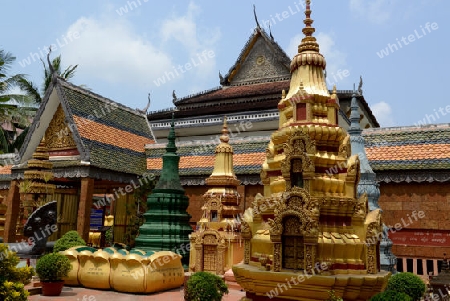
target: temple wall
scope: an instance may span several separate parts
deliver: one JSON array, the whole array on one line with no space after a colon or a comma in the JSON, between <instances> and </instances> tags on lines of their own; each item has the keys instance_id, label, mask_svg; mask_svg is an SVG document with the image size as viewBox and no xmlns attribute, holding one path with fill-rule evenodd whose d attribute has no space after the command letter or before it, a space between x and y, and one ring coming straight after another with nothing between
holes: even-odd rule
<instances>
[{"instance_id":1,"label":"temple wall","mask_svg":"<svg viewBox=\"0 0 450 301\"><path fill-rule=\"evenodd\" d=\"M407 264L410 266L422 265L422 261L416 262L419 259L428 259L437 260L443 258L443 253L450 254L450 186L446 183L386 183L382 182L380 186L381 195L379 199L379 204L383 211L383 219L386 225L395 228L395 224L399 230L394 232L390 231L389 236L393 242L393 246L392 251L401 261L406 258L413 259L413 264ZM422 218L413 216L414 211L418 212L423 211ZM417 270L424 270L420 267L416 267Z\"/></svg>"}]
</instances>

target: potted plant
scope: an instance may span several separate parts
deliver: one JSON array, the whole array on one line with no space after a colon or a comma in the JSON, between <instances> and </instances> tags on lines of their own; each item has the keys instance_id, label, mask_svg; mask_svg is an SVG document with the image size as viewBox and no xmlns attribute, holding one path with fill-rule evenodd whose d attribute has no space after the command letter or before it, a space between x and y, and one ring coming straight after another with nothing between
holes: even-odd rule
<instances>
[{"instance_id":1,"label":"potted plant","mask_svg":"<svg viewBox=\"0 0 450 301\"><path fill-rule=\"evenodd\" d=\"M48 253L39 259L36 265L36 272L39 277L42 284L42 295L47 296L57 296L61 293L64 283L63 277L66 277L72 268L72 266L68 258L64 255L57 253Z\"/></svg>"}]
</instances>

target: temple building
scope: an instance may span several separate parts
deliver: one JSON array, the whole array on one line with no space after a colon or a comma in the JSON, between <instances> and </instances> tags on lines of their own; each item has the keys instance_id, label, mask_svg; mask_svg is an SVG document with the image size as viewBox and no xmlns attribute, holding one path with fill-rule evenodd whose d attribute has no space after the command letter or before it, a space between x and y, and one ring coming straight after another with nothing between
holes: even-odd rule
<instances>
[{"instance_id":1,"label":"temple building","mask_svg":"<svg viewBox=\"0 0 450 301\"><path fill-rule=\"evenodd\" d=\"M372 167L376 174L376 179L380 186L379 206L383 209L383 220L389 229L388 234L393 243L392 251L398 259L396 269L401 272L406 271L425 276L430 274L437 275L441 270L444 254L450 254L450 124L437 124L435 125L413 126L373 129L363 130L367 156Z\"/></svg>"},{"instance_id":2,"label":"temple building","mask_svg":"<svg viewBox=\"0 0 450 301\"><path fill-rule=\"evenodd\" d=\"M243 211L239 206L241 199L237 189L240 183L234 172L233 165L233 149L228 142L229 140L228 129L225 118L220 141L215 150L215 158L214 169L210 177L206 180L206 184L209 188L203 196L204 202L203 209L203 215L197 224L196 231L190 235L191 244L190 263L190 272L207 271L222 275L234 265L242 261L243 257L243 243L240 231L240 221Z\"/></svg>"},{"instance_id":3,"label":"temple building","mask_svg":"<svg viewBox=\"0 0 450 301\"><path fill-rule=\"evenodd\" d=\"M4 221L4 226L0 228L0 236L7 242L17 242L24 236L16 226L24 206L33 209L37 204L30 204L23 196L28 192L33 193L32 187L26 188L31 179L49 194L46 200L39 200L40 204L45 201L56 200L58 213L58 231L50 237L48 241L55 240L70 230L76 230L87 242L90 230L96 230L104 225L105 218L110 215L114 215L114 240L118 242L131 243L136 217L136 199L133 193L153 179L145 177L146 167L145 145L153 143L153 135L144 114L87 90L69 83L55 74L26 137L22 148L11 164L1 167L0 178L3 200L0 210L0 224ZM37 162L33 154L38 155L44 162ZM41 171L34 170L37 166ZM53 178L49 176L51 170Z\"/></svg>"}]
</instances>

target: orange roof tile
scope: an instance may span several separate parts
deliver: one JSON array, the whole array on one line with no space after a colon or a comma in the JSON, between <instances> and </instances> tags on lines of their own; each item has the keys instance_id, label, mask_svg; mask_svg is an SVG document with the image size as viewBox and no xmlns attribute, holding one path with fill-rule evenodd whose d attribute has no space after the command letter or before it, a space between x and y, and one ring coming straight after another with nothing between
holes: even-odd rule
<instances>
[{"instance_id":1,"label":"orange roof tile","mask_svg":"<svg viewBox=\"0 0 450 301\"><path fill-rule=\"evenodd\" d=\"M407 160L430 159L441 159L450 158L450 144L417 144L413 145L385 146L372 147L366 148L367 157L370 161L385 160Z\"/></svg>"},{"instance_id":2,"label":"orange roof tile","mask_svg":"<svg viewBox=\"0 0 450 301\"><path fill-rule=\"evenodd\" d=\"M82 137L87 139L96 141L107 144L116 146L122 148L129 149L138 152L144 152L144 145L154 143L154 141L146 137L144 137L125 131L112 127L84 118L74 115L73 117L77 125L78 131Z\"/></svg>"},{"instance_id":3,"label":"orange roof tile","mask_svg":"<svg viewBox=\"0 0 450 301\"><path fill-rule=\"evenodd\" d=\"M12 165L7 165L3 166L0 166L0 174L11 174L11 171Z\"/></svg>"},{"instance_id":4,"label":"orange roof tile","mask_svg":"<svg viewBox=\"0 0 450 301\"><path fill-rule=\"evenodd\" d=\"M214 164L215 156L211 155L212 156L184 156L180 158L179 168L188 168L209 167L213 168ZM233 154L233 165L237 166L260 165L263 163L266 155L265 153L250 153L246 154ZM147 158L147 168L153 170L158 170L162 169L162 158Z\"/></svg>"}]
</instances>

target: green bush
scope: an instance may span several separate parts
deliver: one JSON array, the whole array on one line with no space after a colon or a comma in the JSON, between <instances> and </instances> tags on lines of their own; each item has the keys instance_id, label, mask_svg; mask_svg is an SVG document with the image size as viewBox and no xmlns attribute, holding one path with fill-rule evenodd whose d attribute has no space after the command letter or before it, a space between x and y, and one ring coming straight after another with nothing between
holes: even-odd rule
<instances>
[{"instance_id":1,"label":"green bush","mask_svg":"<svg viewBox=\"0 0 450 301\"><path fill-rule=\"evenodd\" d=\"M416 275L412 273L406 272L402 272L394 275L389 279L387 287L387 291L402 292L410 296L413 301L419 301L424 294L426 290L426 286L424 282Z\"/></svg>"},{"instance_id":2,"label":"green bush","mask_svg":"<svg viewBox=\"0 0 450 301\"><path fill-rule=\"evenodd\" d=\"M185 291L185 301L221 301L224 294L228 294L228 288L223 279L216 275L206 272L195 272L189 279L186 284Z\"/></svg>"},{"instance_id":3,"label":"green bush","mask_svg":"<svg viewBox=\"0 0 450 301\"><path fill-rule=\"evenodd\" d=\"M60 281L64 277L68 276L68 274L71 270L72 266L69 259L64 255L57 253L50 253L41 257L37 262L36 267L36 271L41 281L45 282Z\"/></svg>"},{"instance_id":4,"label":"green bush","mask_svg":"<svg viewBox=\"0 0 450 301\"><path fill-rule=\"evenodd\" d=\"M370 301L412 301L412 298L408 295L402 292L392 291L384 291L386 292L379 293L371 298Z\"/></svg>"},{"instance_id":5,"label":"green bush","mask_svg":"<svg viewBox=\"0 0 450 301\"><path fill-rule=\"evenodd\" d=\"M26 267L16 268L20 260L16 253L9 250L5 244L0 244L0 300L11 301L27 301L28 291L24 289L24 284L28 284L35 273L33 267Z\"/></svg>"},{"instance_id":6,"label":"green bush","mask_svg":"<svg viewBox=\"0 0 450 301\"><path fill-rule=\"evenodd\" d=\"M73 230L66 232L61 238L56 241L54 246L53 251L56 252L64 251L72 247L79 246L86 246L86 242L80 237L77 231Z\"/></svg>"}]
</instances>

